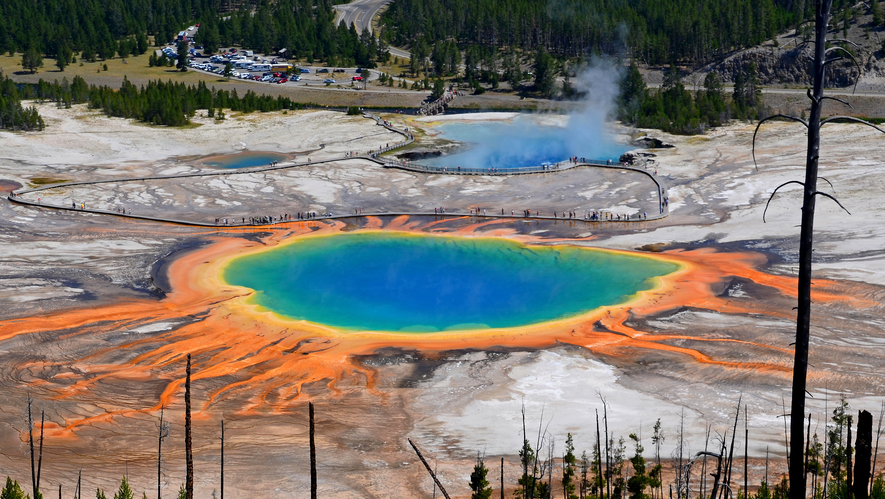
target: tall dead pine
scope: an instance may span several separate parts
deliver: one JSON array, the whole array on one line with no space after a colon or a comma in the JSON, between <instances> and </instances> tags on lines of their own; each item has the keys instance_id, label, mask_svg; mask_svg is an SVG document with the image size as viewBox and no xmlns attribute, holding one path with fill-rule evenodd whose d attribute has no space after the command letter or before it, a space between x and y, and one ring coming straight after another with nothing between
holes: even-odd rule
<instances>
[{"instance_id":1,"label":"tall dead pine","mask_svg":"<svg viewBox=\"0 0 885 499\"><path fill-rule=\"evenodd\" d=\"M157 490L158 492L157 499L161 499L162 473L162 465L163 461L162 454L162 443L164 438L168 436L168 425L164 420L164 406L161 405L161 413L159 422L158 443L158 456L157 479Z\"/></svg>"},{"instance_id":2,"label":"tall dead pine","mask_svg":"<svg viewBox=\"0 0 885 499\"><path fill-rule=\"evenodd\" d=\"M191 420L191 399L190 395L191 387L191 354L187 354L187 359L185 389L185 426L186 478L185 483L186 499L193 499L194 477Z\"/></svg>"},{"instance_id":3,"label":"tall dead pine","mask_svg":"<svg viewBox=\"0 0 885 499\"><path fill-rule=\"evenodd\" d=\"M807 496L805 465L803 454L805 431L806 393L810 331L814 220L816 200L820 196L830 199L843 209L842 205L835 197L818 189L821 127L830 122L852 122L866 125L885 133L882 129L864 120L848 116L834 116L822 119L822 110L825 99L848 104L844 100L823 95L827 67L832 63L843 60L852 60L860 73L861 67L852 53L840 44L850 42L828 38L832 0L815 0L815 31L812 43L811 67L812 87L807 93L811 103L809 116L807 120L800 117L778 114L767 117L758 123L753 139L753 155L755 164L755 138L761 124L772 119L784 119L803 124L807 130L806 160L804 181L794 180L783 183L774 190L768 202L773 198L779 189L788 185L800 185L803 190L799 247L799 268L798 272L796 333L790 417L789 466L790 499L803 499Z\"/></svg>"},{"instance_id":4,"label":"tall dead pine","mask_svg":"<svg viewBox=\"0 0 885 499\"><path fill-rule=\"evenodd\" d=\"M434 482L441 492L446 499L450 499L450 497L445 489L439 480L437 476L433 471L415 444L409 439L407 440L412 447L432 478Z\"/></svg>"},{"instance_id":5,"label":"tall dead pine","mask_svg":"<svg viewBox=\"0 0 885 499\"><path fill-rule=\"evenodd\" d=\"M317 499L317 480L316 457L315 432L314 413L313 404L309 402L309 418L310 462L311 490L311 499Z\"/></svg>"},{"instance_id":6,"label":"tall dead pine","mask_svg":"<svg viewBox=\"0 0 885 499\"><path fill-rule=\"evenodd\" d=\"M220 499L224 499L224 421L222 418L221 423L220 450Z\"/></svg>"},{"instance_id":7,"label":"tall dead pine","mask_svg":"<svg viewBox=\"0 0 885 499\"><path fill-rule=\"evenodd\" d=\"M868 499L869 485L871 474L872 432L872 414L866 411L860 411L858 415L858 421L856 441L854 472L854 499Z\"/></svg>"},{"instance_id":8,"label":"tall dead pine","mask_svg":"<svg viewBox=\"0 0 885 499\"><path fill-rule=\"evenodd\" d=\"M27 413L27 419L29 431L29 443L31 467L32 481L33 497L38 498L38 487L37 483L35 461L36 459L34 447L33 430L32 405L32 401L29 393L27 402L28 406Z\"/></svg>"}]
</instances>

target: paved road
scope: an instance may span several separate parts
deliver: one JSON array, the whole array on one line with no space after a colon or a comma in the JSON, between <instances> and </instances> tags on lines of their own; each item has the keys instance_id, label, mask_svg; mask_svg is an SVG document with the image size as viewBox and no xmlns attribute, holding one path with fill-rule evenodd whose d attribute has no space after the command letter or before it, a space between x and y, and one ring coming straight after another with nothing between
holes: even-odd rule
<instances>
[{"instance_id":1,"label":"paved road","mask_svg":"<svg viewBox=\"0 0 885 499\"><path fill-rule=\"evenodd\" d=\"M372 20L377 14L380 9L394 0L355 0L347 4L335 5L334 7L338 12L335 22L337 25L343 22L348 26L355 24L357 32L362 33L364 29L368 28L373 33ZM411 57L409 52L395 47L389 47L389 53L393 56L401 58L410 59Z\"/></svg>"},{"instance_id":2,"label":"paved road","mask_svg":"<svg viewBox=\"0 0 885 499\"><path fill-rule=\"evenodd\" d=\"M336 19L336 25L343 21L347 26L355 25L357 32L362 33L367 27L372 33L372 20L377 14L380 9L391 2L393 0L356 0L351 3L333 6L339 13Z\"/></svg>"},{"instance_id":3,"label":"paved road","mask_svg":"<svg viewBox=\"0 0 885 499\"><path fill-rule=\"evenodd\" d=\"M825 95L834 96L876 97L885 97L885 88L881 91L853 91L853 87L846 87L844 88L829 88L825 89ZM761 87L762 94L785 94L806 95L807 91L806 88L788 88L766 87ZM687 89L694 90L703 90L703 86L696 87L684 80L683 83ZM733 91L733 86L725 85L721 87L724 94L730 95ZM659 83L647 83L647 88L659 88L663 85Z\"/></svg>"}]
</instances>

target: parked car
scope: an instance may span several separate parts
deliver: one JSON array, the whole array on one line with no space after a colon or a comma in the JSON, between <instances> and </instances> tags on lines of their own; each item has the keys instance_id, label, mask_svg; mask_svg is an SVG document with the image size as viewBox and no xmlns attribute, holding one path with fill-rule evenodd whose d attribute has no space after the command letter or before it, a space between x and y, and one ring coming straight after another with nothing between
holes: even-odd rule
<instances>
[{"instance_id":1,"label":"parked car","mask_svg":"<svg viewBox=\"0 0 885 499\"><path fill-rule=\"evenodd\" d=\"M361 76L353 76L352 79L352 81L358 82L356 81L362 81L363 79L363 77Z\"/></svg>"},{"instance_id":2,"label":"parked car","mask_svg":"<svg viewBox=\"0 0 885 499\"><path fill-rule=\"evenodd\" d=\"M308 73L309 75L310 71L310 70L305 68L301 68L300 71L302 73Z\"/></svg>"},{"instance_id":3,"label":"parked car","mask_svg":"<svg viewBox=\"0 0 885 499\"><path fill-rule=\"evenodd\" d=\"M278 82L276 83L283 84L288 82L288 79L284 77L285 78L280 78Z\"/></svg>"},{"instance_id":4,"label":"parked car","mask_svg":"<svg viewBox=\"0 0 885 499\"><path fill-rule=\"evenodd\" d=\"M324 83L328 84L332 84L337 82L333 79L329 78L324 80Z\"/></svg>"},{"instance_id":5,"label":"parked car","mask_svg":"<svg viewBox=\"0 0 885 499\"><path fill-rule=\"evenodd\" d=\"M317 69L317 73L329 73L329 72L328 68L319 68L321 69Z\"/></svg>"},{"instance_id":6,"label":"parked car","mask_svg":"<svg viewBox=\"0 0 885 499\"><path fill-rule=\"evenodd\" d=\"M362 68L357 68L355 71L355 73L361 73L365 70Z\"/></svg>"},{"instance_id":7,"label":"parked car","mask_svg":"<svg viewBox=\"0 0 885 499\"><path fill-rule=\"evenodd\" d=\"M344 73L345 71L346 70L339 68L337 68L333 70L335 71L333 72L338 73Z\"/></svg>"}]
</instances>

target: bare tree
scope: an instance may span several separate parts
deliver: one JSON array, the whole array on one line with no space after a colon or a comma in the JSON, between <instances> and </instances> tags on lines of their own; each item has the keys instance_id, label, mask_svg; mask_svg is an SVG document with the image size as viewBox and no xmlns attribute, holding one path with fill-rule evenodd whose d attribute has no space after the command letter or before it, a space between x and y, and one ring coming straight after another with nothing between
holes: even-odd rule
<instances>
[{"instance_id":1,"label":"bare tree","mask_svg":"<svg viewBox=\"0 0 885 499\"><path fill-rule=\"evenodd\" d=\"M41 420L40 435L38 451L37 469L36 484L36 489L39 493L41 478L42 462L43 446L44 438L45 416L45 412L41 407ZM35 499L37 496L35 493Z\"/></svg>"},{"instance_id":2,"label":"bare tree","mask_svg":"<svg viewBox=\"0 0 885 499\"><path fill-rule=\"evenodd\" d=\"M27 405L28 406L27 413L27 418L29 438L29 443L31 466L32 481L33 497L36 499L38 496L38 489L35 464L35 456L33 434L32 402L32 400L28 392Z\"/></svg>"},{"instance_id":3,"label":"bare tree","mask_svg":"<svg viewBox=\"0 0 885 499\"><path fill-rule=\"evenodd\" d=\"M311 486L311 499L317 499L317 480L316 457L315 432L314 415L314 409L313 404L309 402L309 426L310 464Z\"/></svg>"},{"instance_id":4,"label":"bare tree","mask_svg":"<svg viewBox=\"0 0 885 499\"><path fill-rule=\"evenodd\" d=\"M846 48L839 45L827 46L828 42L849 43L845 40L827 39L832 0L816 0L815 33L813 44L812 71L813 87L807 92L811 103L811 111L808 121L798 117L779 114L760 120L753 138L753 153L755 163L755 138L760 126L766 121L775 118L786 119L803 124L808 130L805 173L805 182L794 180L780 185L772 193L769 203L780 188L792 184L802 185L803 191L799 255L798 300L795 351L792 388L790 431L790 454L794 457L789 461L790 499L804 499L806 495L805 463L802 457L805 417L805 403L810 331L812 261L815 204L817 196L823 196L836 202L841 208L845 209L836 198L817 189L820 148L820 131L822 126L835 121L848 121L864 124L885 132L869 122L854 117L838 116L821 119L824 100L833 100L848 105L844 100L824 95L824 80L827 67L837 61L849 59L861 70L855 58Z\"/></svg>"},{"instance_id":5,"label":"bare tree","mask_svg":"<svg viewBox=\"0 0 885 499\"><path fill-rule=\"evenodd\" d=\"M163 439L167 437L169 433L169 427L168 423L164 421L164 406L161 404L161 411L158 434L158 456L157 479L157 490L158 494L156 498L161 499L162 473L163 458L162 457L162 447Z\"/></svg>"},{"instance_id":6,"label":"bare tree","mask_svg":"<svg viewBox=\"0 0 885 499\"><path fill-rule=\"evenodd\" d=\"M877 455L878 456L879 440L883 432L883 416L885 416L885 401L883 401L881 406L880 411L878 422L876 435L875 448L873 452L873 456L871 468L871 476L875 476ZM872 480L870 486L870 493L872 486Z\"/></svg>"},{"instance_id":7,"label":"bare tree","mask_svg":"<svg viewBox=\"0 0 885 499\"><path fill-rule=\"evenodd\" d=\"M191 400L190 396L191 382L191 354L187 354L187 359L185 389L185 430L186 464L186 478L185 483L186 499L194 499L193 493L194 489L194 478L193 457L191 423Z\"/></svg>"},{"instance_id":8,"label":"bare tree","mask_svg":"<svg viewBox=\"0 0 885 499\"><path fill-rule=\"evenodd\" d=\"M221 423L220 450L220 499L224 499L224 421L222 418Z\"/></svg>"},{"instance_id":9,"label":"bare tree","mask_svg":"<svg viewBox=\"0 0 885 499\"><path fill-rule=\"evenodd\" d=\"M408 439L408 441L431 476L435 483L439 488L441 492L446 499L450 499L450 497L445 489L425 459L411 439Z\"/></svg>"}]
</instances>

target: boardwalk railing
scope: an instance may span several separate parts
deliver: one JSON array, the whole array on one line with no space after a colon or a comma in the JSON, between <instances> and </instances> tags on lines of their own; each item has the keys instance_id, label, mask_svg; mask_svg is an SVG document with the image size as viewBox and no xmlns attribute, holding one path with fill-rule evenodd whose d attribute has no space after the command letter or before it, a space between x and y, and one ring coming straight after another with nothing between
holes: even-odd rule
<instances>
[{"instance_id":1,"label":"boardwalk railing","mask_svg":"<svg viewBox=\"0 0 885 499\"><path fill-rule=\"evenodd\" d=\"M662 180L645 169L610 161L588 160L581 158L577 162L570 160L537 166L501 169L490 168L440 167L384 157L380 155L411 144L415 137L408 129L402 130L395 127L390 123L370 113L364 113L365 117L375 120L377 124L403 136L406 140L371 151L364 155L347 155L343 157L303 162L288 161L278 165L217 171L203 171L173 175L161 175L133 178L120 178L86 181L77 181L16 190L7 195L7 199L13 203L41 208L116 216L121 218L136 219L204 227L241 227L311 222L320 219L340 219L367 216L399 216L403 215L451 217L462 217L466 216L494 218L567 220L600 223L644 222L666 217L669 213L667 189ZM345 214L334 215L330 213L307 219L273 219L257 221L240 217L230 218L230 222L200 222L141 215L106 209L80 208L73 201L71 205L43 203L38 196L37 201L26 199L21 196L55 189L102 184L132 182L152 180L173 180L191 177L230 176L301 167L314 164L360 159L373 161L386 167L424 173L455 175L512 175L546 173L566 170L579 167L599 167L634 171L648 176L657 187L659 213L642 217L610 218L595 219L589 218L569 218L533 215L524 216L516 215L512 216L492 214L487 216L478 212L453 209L442 212L388 212L381 210L373 213ZM237 223L238 218L243 222Z\"/></svg>"}]
</instances>

